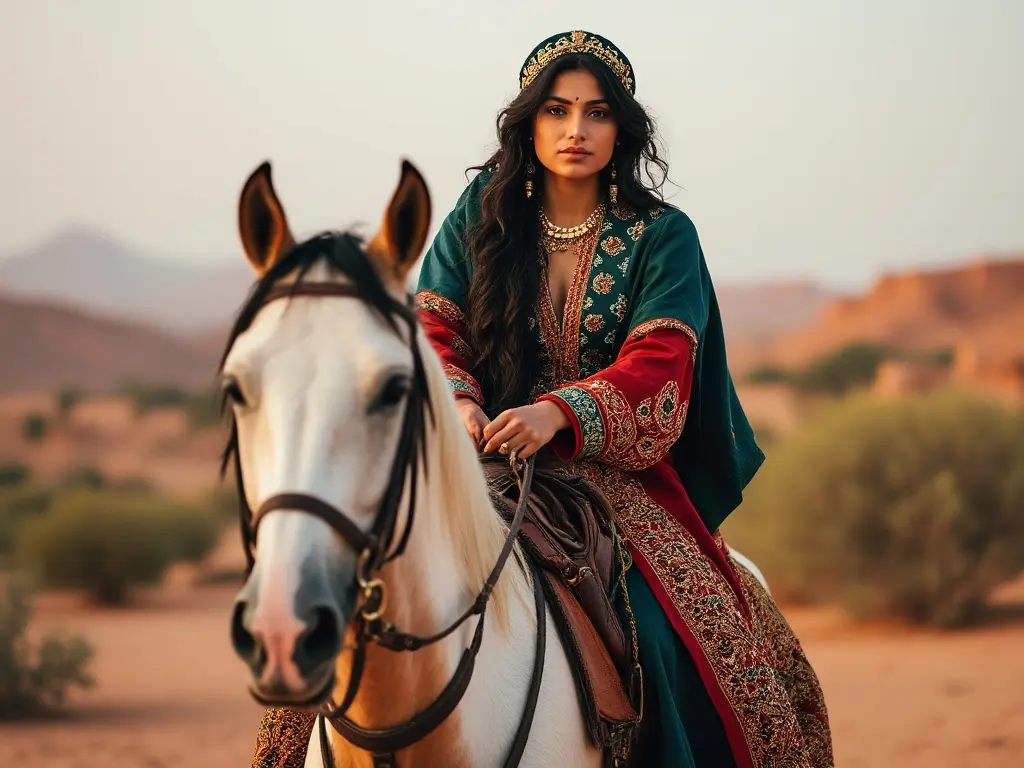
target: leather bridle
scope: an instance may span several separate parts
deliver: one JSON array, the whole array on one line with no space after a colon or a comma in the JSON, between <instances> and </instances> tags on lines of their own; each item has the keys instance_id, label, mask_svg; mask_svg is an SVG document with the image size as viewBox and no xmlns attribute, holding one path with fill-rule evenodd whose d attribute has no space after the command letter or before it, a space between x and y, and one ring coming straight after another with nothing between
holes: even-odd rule
<instances>
[{"instance_id":1,"label":"leather bridle","mask_svg":"<svg viewBox=\"0 0 1024 768\"><path fill-rule=\"evenodd\" d=\"M521 494L501 551L478 596L458 618L439 633L424 637L400 631L383 618L387 600L387 587L377 574L384 566L404 553L413 526L418 468L426 450L425 415L431 410L422 360L417 343L417 317L410 301L404 304L388 296L386 305L374 300L355 283L301 282L270 288L262 303L298 296L360 298L381 312L393 330L398 331L396 316L407 323L414 366L413 382L407 397L400 437L386 488L370 531L364 532L349 516L324 500L304 493L286 492L267 498L253 514L245 497L240 460L236 450L234 459L243 543L249 575L254 563L253 551L260 523L271 512L304 512L325 521L359 556L355 579L362 601L352 620L355 632L352 671L342 702L322 705L318 721L324 768L333 766L333 757L326 729L328 723L348 742L371 753L375 767L397 766L395 754L425 738L450 716L466 693L482 642L486 606L513 549L528 505L534 470L533 456L524 462L513 455L510 462ZM367 645L372 642L392 652L412 652L448 637L473 616L479 616L470 646L464 652L450 682L430 705L402 724L382 729L364 729L345 715L355 698L363 674ZM518 766L527 742L539 695L546 647L546 610L540 576L530 565L538 626L534 666L524 712L504 767ZM407 482L409 489L406 519L401 535L396 542L400 505Z\"/></svg>"}]
</instances>

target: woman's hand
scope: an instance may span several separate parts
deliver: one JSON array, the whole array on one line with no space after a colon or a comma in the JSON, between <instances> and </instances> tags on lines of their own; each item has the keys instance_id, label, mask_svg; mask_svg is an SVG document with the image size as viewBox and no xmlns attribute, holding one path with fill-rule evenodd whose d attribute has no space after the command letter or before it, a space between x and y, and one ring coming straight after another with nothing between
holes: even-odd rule
<instances>
[{"instance_id":1,"label":"woman's hand","mask_svg":"<svg viewBox=\"0 0 1024 768\"><path fill-rule=\"evenodd\" d=\"M483 410L471 398L457 398L456 404L468 434L472 438L477 449L479 451L484 441L484 430L490 422Z\"/></svg>"},{"instance_id":2,"label":"woman's hand","mask_svg":"<svg viewBox=\"0 0 1024 768\"><path fill-rule=\"evenodd\" d=\"M549 401L543 401L532 405L511 409L503 412L487 425L483 431L483 437L487 442L483 449L485 453L500 451L504 454L514 451L518 457L524 459L535 453L552 440L558 431L571 426L569 419L558 405Z\"/></svg>"}]
</instances>

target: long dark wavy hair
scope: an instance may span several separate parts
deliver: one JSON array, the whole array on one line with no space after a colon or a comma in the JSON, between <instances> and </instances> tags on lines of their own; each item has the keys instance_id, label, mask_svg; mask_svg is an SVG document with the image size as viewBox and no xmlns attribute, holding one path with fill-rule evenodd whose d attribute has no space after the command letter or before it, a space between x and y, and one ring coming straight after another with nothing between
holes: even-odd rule
<instances>
[{"instance_id":1,"label":"long dark wavy hair","mask_svg":"<svg viewBox=\"0 0 1024 768\"><path fill-rule=\"evenodd\" d=\"M664 203L662 188L668 177L668 164L659 154L654 121L605 65L589 55L567 55L552 63L497 116L498 148L486 162L468 169L492 174L481 197L481 215L467 233L467 247L474 264L468 299L468 326L474 352L473 371L481 385L489 411L494 413L529 402L532 372L526 362L535 359L534 338L528 327L540 289L538 206L544 191L543 169L535 157L532 145L533 119L549 96L555 79L565 71L586 70L596 77L618 126L617 143L612 159L617 170L618 200L639 212ZM526 168L529 161L534 160L534 195L528 199L525 195ZM610 165L600 173L604 189L610 182Z\"/></svg>"}]
</instances>

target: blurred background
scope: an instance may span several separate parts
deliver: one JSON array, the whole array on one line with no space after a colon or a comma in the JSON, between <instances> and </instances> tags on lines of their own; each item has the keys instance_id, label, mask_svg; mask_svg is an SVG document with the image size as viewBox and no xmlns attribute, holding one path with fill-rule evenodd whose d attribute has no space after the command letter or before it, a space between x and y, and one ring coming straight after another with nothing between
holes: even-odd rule
<instances>
[{"instance_id":1,"label":"blurred background","mask_svg":"<svg viewBox=\"0 0 1024 768\"><path fill-rule=\"evenodd\" d=\"M237 242L235 203L245 177L266 158L297 234L378 222L405 156L423 169L435 199L435 229L466 184L465 167L483 161L492 146L496 113L516 92L518 68L536 43L557 31L584 28L606 35L633 60L640 99L657 117L674 181L665 191L696 223L717 289L727 329L730 368L769 459L724 529L727 539L760 564L823 682L840 766L982 766L1024 764L1024 192L1024 5L1017 0L819 0L662 2L370 3L252 1L6 0L0 4L0 741L0 764L24 766L247 766L260 716L228 641L229 608L243 568L232 493L217 480L223 434L212 385L227 328L252 279Z\"/></svg>"}]
</instances>

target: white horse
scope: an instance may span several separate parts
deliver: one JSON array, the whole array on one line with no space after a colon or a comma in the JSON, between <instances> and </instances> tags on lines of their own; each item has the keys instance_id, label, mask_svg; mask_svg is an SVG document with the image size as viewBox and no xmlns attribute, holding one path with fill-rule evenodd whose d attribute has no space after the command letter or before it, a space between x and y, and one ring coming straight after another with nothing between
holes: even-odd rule
<instances>
[{"instance_id":1,"label":"white horse","mask_svg":"<svg viewBox=\"0 0 1024 768\"><path fill-rule=\"evenodd\" d=\"M312 706L346 699L355 661L353 619L377 616L408 633L429 637L457 623L478 596L505 544L508 528L494 512L474 445L466 436L441 365L418 325L396 310L391 316L380 307L406 305L406 276L424 248L430 220L430 196L421 175L407 162L380 229L363 249L347 235L316 238L297 247L265 163L248 178L239 200L239 227L245 254L261 280L240 317L222 367L223 383L234 412L236 461L247 507L257 511L258 535L251 572L239 596L231 627L235 649L252 670L251 690L258 699L276 706ZM503 766L526 711L537 650L537 618L532 579L510 558L496 583L482 620L483 639L469 683L451 715L429 734L395 753L401 766ZM414 652L394 652L370 642L346 717L362 728L381 729L405 722L435 702L454 675L478 625L474 615L447 636ZM521 766L598 767L603 756L589 740L567 655L546 612L547 640L540 690ZM391 528L378 526L394 482L391 472L418 385L426 402L422 459L413 463L417 491L409 506L411 482L400 480ZM371 766L371 756L328 726L323 730L332 756L322 755L320 729L313 729L305 765ZM414 519L404 550L373 574L367 557L368 533L392 530L392 553ZM281 289L301 283L321 287L283 299ZM375 269L370 280L358 264ZM336 269L347 258L352 270Z\"/></svg>"}]
</instances>

